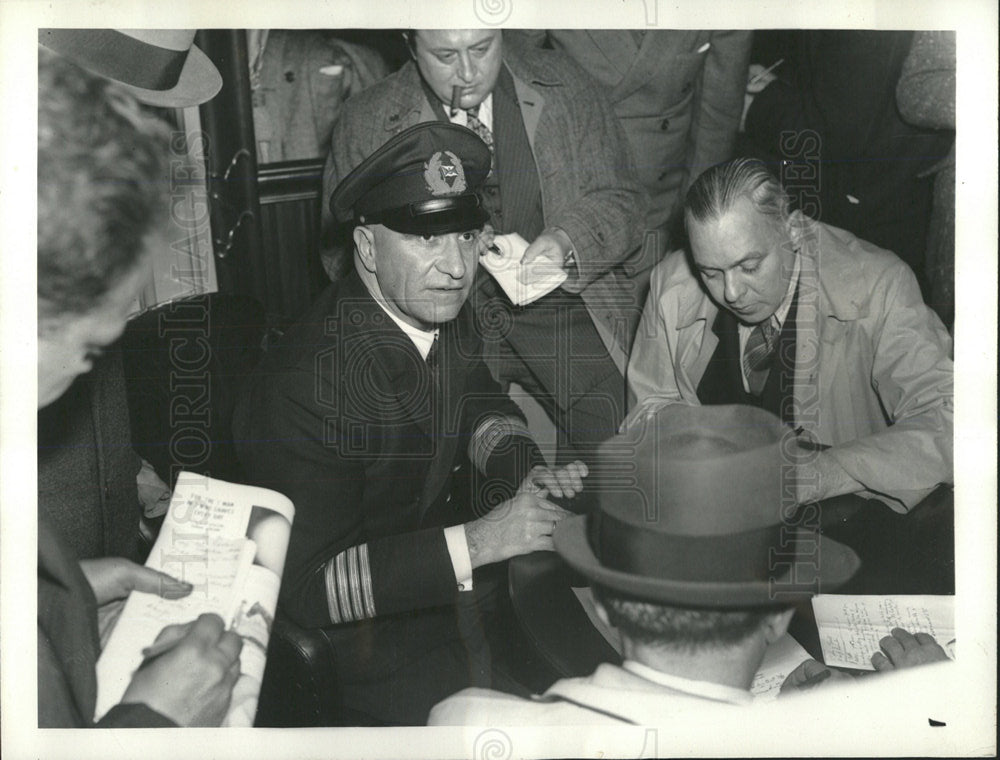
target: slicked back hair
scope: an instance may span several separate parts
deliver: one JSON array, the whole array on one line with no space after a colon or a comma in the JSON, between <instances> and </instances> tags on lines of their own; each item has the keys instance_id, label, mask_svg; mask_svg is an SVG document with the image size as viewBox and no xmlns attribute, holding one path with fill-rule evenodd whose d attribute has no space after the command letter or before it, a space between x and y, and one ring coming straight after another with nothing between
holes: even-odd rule
<instances>
[{"instance_id":1,"label":"slicked back hair","mask_svg":"<svg viewBox=\"0 0 1000 760\"><path fill-rule=\"evenodd\" d=\"M698 177L688 190L685 199L685 227L692 221L701 222L720 218L731 209L736 201L742 197L748 198L759 212L783 223L789 218L789 197L778 180L761 160L749 158L738 158L711 167Z\"/></svg>"}]
</instances>

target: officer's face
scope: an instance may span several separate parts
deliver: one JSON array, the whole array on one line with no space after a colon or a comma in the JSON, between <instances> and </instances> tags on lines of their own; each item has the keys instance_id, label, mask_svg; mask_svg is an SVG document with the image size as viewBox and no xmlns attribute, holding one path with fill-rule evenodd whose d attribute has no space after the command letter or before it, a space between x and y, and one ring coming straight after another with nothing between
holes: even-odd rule
<instances>
[{"instance_id":1,"label":"officer's face","mask_svg":"<svg viewBox=\"0 0 1000 760\"><path fill-rule=\"evenodd\" d=\"M739 198L730 210L719 218L701 222L689 221L688 230L694 262L703 283L716 303L734 314L744 324L758 324L776 312L786 293L794 262L794 253L788 229L786 225L756 210L749 198Z\"/></svg>"},{"instance_id":2,"label":"officer's face","mask_svg":"<svg viewBox=\"0 0 1000 760\"><path fill-rule=\"evenodd\" d=\"M429 330L456 317L469 294L476 272L480 249L479 230L430 236L411 235L393 231L381 225L356 228L356 241L363 265L374 277L387 307L404 322L423 330Z\"/></svg>"},{"instance_id":3,"label":"officer's face","mask_svg":"<svg viewBox=\"0 0 1000 760\"><path fill-rule=\"evenodd\" d=\"M460 108L467 109L478 105L492 92L498 76L501 64L501 38L499 30L419 30L414 33L413 55L422 75L438 98L447 105L451 102L453 86L461 87Z\"/></svg>"}]
</instances>

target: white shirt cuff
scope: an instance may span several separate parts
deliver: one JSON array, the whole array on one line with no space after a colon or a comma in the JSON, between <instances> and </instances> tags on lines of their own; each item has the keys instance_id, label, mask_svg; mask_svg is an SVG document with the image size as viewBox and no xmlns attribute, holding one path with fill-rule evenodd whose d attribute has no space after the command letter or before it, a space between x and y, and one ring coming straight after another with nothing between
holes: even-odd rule
<instances>
[{"instance_id":1,"label":"white shirt cuff","mask_svg":"<svg viewBox=\"0 0 1000 760\"><path fill-rule=\"evenodd\" d=\"M467 542L464 525L450 526L444 529L444 535L455 574L458 591L471 591L473 587L471 559Z\"/></svg>"}]
</instances>

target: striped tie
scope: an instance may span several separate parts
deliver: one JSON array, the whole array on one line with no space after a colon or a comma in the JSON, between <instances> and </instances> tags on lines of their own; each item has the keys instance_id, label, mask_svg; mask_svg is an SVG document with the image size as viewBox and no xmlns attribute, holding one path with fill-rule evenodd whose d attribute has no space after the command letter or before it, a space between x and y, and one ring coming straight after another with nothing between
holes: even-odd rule
<instances>
[{"instance_id":1,"label":"striped tie","mask_svg":"<svg viewBox=\"0 0 1000 760\"><path fill-rule=\"evenodd\" d=\"M771 360L776 344L778 329L774 324L772 318L768 318L753 329L748 338L744 349L743 366L750 392L758 397L762 392L768 376Z\"/></svg>"},{"instance_id":2,"label":"striped tie","mask_svg":"<svg viewBox=\"0 0 1000 760\"><path fill-rule=\"evenodd\" d=\"M492 165L494 149L494 139L491 130L478 118L479 108L479 104L466 110L468 128L475 132L487 145L491 154L491 165Z\"/></svg>"}]
</instances>

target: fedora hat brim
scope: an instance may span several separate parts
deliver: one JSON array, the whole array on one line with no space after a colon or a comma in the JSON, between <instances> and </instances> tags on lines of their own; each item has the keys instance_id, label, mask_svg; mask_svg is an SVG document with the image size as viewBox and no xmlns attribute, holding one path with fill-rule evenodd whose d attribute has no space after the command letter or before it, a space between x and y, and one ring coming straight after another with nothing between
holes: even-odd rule
<instances>
[{"instance_id":1,"label":"fedora hat brim","mask_svg":"<svg viewBox=\"0 0 1000 760\"><path fill-rule=\"evenodd\" d=\"M637 575L609 568L603 565L594 553L587 536L587 516L581 515L559 521L553 534L555 549L572 568L595 583L625 594L653 602L690 607L715 608L787 606L807 599L819 593L831 591L851 578L860 566L860 560L849 547L805 529L798 529L802 539L798 543L799 548L812 543L818 550L811 556L800 551L792 561L781 560L787 569L766 580L743 582L710 582L671 580Z\"/></svg>"},{"instance_id":2,"label":"fedora hat brim","mask_svg":"<svg viewBox=\"0 0 1000 760\"><path fill-rule=\"evenodd\" d=\"M139 100L150 105L172 108L181 108L199 105L213 98L221 89L223 82L218 70L205 53L193 44L189 51L176 86L166 90L145 89L116 80L123 88Z\"/></svg>"},{"instance_id":3,"label":"fedora hat brim","mask_svg":"<svg viewBox=\"0 0 1000 760\"><path fill-rule=\"evenodd\" d=\"M203 51L193 44L194 30L141 30L132 32L109 29L39 29L39 43L83 69L113 82L141 102L154 106L176 108L196 106L209 100L220 91L223 81L217 68Z\"/></svg>"}]
</instances>

